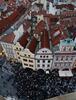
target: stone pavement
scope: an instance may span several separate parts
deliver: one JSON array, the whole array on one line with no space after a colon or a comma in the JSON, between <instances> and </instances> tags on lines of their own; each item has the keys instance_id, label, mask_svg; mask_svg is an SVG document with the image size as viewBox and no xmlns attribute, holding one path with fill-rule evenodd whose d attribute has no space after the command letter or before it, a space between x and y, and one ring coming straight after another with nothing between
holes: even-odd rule
<instances>
[{"instance_id":1,"label":"stone pavement","mask_svg":"<svg viewBox=\"0 0 76 100\"><path fill-rule=\"evenodd\" d=\"M46 99L49 100L76 100L76 92L68 94L67 94L63 96L59 96L54 98Z\"/></svg>"}]
</instances>

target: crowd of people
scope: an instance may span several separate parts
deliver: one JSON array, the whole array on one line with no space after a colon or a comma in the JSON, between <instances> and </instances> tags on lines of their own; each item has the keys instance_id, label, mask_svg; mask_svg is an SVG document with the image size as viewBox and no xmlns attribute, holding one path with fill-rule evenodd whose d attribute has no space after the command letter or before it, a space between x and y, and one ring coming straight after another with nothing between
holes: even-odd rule
<instances>
[{"instance_id":1,"label":"crowd of people","mask_svg":"<svg viewBox=\"0 0 76 100\"><path fill-rule=\"evenodd\" d=\"M73 71L73 77L59 77L58 69L55 69L51 71L49 71L49 74L47 74L41 69L37 70L39 71L34 71L31 69L26 68L26 69L21 68L20 66L20 69L18 65L18 67L14 66L13 69L14 67L15 78L14 82L14 86L15 86L17 90L17 94L18 98L21 98L21 100L45 100L45 99L57 96L62 95L69 93L74 92L76 91L76 73L74 69Z\"/></svg>"}]
</instances>

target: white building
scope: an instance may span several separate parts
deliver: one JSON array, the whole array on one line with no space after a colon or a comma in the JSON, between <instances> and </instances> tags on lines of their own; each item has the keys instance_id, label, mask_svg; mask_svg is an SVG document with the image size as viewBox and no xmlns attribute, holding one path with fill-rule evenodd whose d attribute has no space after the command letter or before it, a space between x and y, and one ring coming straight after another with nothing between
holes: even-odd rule
<instances>
[{"instance_id":1,"label":"white building","mask_svg":"<svg viewBox=\"0 0 76 100\"><path fill-rule=\"evenodd\" d=\"M13 42L15 37L14 33L9 34L5 35L1 38L0 42L4 51L5 54L8 59L11 59L16 58L14 49L13 48Z\"/></svg>"},{"instance_id":2,"label":"white building","mask_svg":"<svg viewBox=\"0 0 76 100\"><path fill-rule=\"evenodd\" d=\"M47 30L44 30L44 31L41 37L40 44L40 48L35 55L36 65L36 70L40 69L47 70L47 69L51 69L52 66L53 56L51 51L50 48L49 36Z\"/></svg>"},{"instance_id":3,"label":"white building","mask_svg":"<svg viewBox=\"0 0 76 100\"><path fill-rule=\"evenodd\" d=\"M48 9L47 8L47 0L37 0L36 3L44 4L43 5L44 10Z\"/></svg>"},{"instance_id":4,"label":"white building","mask_svg":"<svg viewBox=\"0 0 76 100\"><path fill-rule=\"evenodd\" d=\"M55 52L54 55L54 57L52 69L58 68L59 69L72 69L76 59L76 51L74 51L74 45L75 47L73 40L71 39L64 39L66 40L61 40L60 45L60 50Z\"/></svg>"}]
</instances>

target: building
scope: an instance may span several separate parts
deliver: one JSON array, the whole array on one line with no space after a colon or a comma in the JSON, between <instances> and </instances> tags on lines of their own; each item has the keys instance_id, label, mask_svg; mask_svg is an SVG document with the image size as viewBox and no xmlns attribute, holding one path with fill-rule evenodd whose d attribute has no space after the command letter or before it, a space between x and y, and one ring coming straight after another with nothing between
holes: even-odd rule
<instances>
[{"instance_id":1,"label":"building","mask_svg":"<svg viewBox=\"0 0 76 100\"><path fill-rule=\"evenodd\" d=\"M22 51L21 52L21 59L23 67L24 68L30 68L34 70L35 70L35 53L38 42L36 38L34 37L32 37L32 38L29 42L26 48Z\"/></svg>"},{"instance_id":2,"label":"building","mask_svg":"<svg viewBox=\"0 0 76 100\"><path fill-rule=\"evenodd\" d=\"M65 39L60 41L60 45L59 48L60 46L60 51L65 52L72 52L74 49L75 44L73 40L69 38Z\"/></svg>"},{"instance_id":3,"label":"building","mask_svg":"<svg viewBox=\"0 0 76 100\"><path fill-rule=\"evenodd\" d=\"M36 70L41 69L45 70L50 69L51 69L52 65L53 57L53 55L50 49L49 35L47 30L44 30L42 33L42 35L40 41L40 47L38 51L37 51L35 55L36 65Z\"/></svg>"},{"instance_id":4,"label":"building","mask_svg":"<svg viewBox=\"0 0 76 100\"><path fill-rule=\"evenodd\" d=\"M7 59L11 59L16 58L15 53L13 49L13 42L15 37L14 33L12 33L10 34L4 35L0 40L0 44L1 44L5 54L7 58Z\"/></svg>"},{"instance_id":5,"label":"building","mask_svg":"<svg viewBox=\"0 0 76 100\"><path fill-rule=\"evenodd\" d=\"M72 10L74 11L66 11L61 13L60 15L60 19L59 22L60 20L60 25L64 25L65 27L69 27L73 26L76 27L76 10Z\"/></svg>"},{"instance_id":6,"label":"building","mask_svg":"<svg viewBox=\"0 0 76 100\"><path fill-rule=\"evenodd\" d=\"M29 40L29 33L27 32L25 32L18 40L14 45L13 47L15 51L16 54L16 58L18 62L21 62L20 52L24 49L25 49L27 44Z\"/></svg>"},{"instance_id":7,"label":"building","mask_svg":"<svg viewBox=\"0 0 76 100\"><path fill-rule=\"evenodd\" d=\"M60 40L64 40L64 39L68 38L68 34L63 32L61 28L54 28L56 29L52 29L52 31L50 33L51 38L51 42L52 46L55 46L59 44L60 42Z\"/></svg>"},{"instance_id":8,"label":"building","mask_svg":"<svg viewBox=\"0 0 76 100\"><path fill-rule=\"evenodd\" d=\"M20 6L16 9L15 9L11 15L7 17L2 19L1 21L0 19L0 31L1 35L3 31L4 32L17 21L18 21L21 16L25 13L25 7L21 5L22 6Z\"/></svg>"},{"instance_id":9,"label":"building","mask_svg":"<svg viewBox=\"0 0 76 100\"><path fill-rule=\"evenodd\" d=\"M52 69L56 69L54 68L61 69L72 69L73 67L74 62L75 64L76 56L76 51L74 51L74 45L75 47L73 40L69 39L64 39L66 40L62 40L60 43L60 47L59 51L54 52L54 57Z\"/></svg>"},{"instance_id":10,"label":"building","mask_svg":"<svg viewBox=\"0 0 76 100\"><path fill-rule=\"evenodd\" d=\"M43 9L46 10L47 8L47 0L37 0L36 3L43 4Z\"/></svg>"}]
</instances>

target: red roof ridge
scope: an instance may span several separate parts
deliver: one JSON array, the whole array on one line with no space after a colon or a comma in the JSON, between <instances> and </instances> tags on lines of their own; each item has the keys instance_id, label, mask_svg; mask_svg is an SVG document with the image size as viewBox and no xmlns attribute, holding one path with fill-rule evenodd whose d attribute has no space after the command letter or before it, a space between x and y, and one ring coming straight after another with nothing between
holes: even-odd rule
<instances>
[{"instance_id":1,"label":"red roof ridge","mask_svg":"<svg viewBox=\"0 0 76 100\"><path fill-rule=\"evenodd\" d=\"M27 48L33 53L35 53L35 52L37 45L38 42L36 38L34 37L33 37Z\"/></svg>"},{"instance_id":2,"label":"red roof ridge","mask_svg":"<svg viewBox=\"0 0 76 100\"><path fill-rule=\"evenodd\" d=\"M3 35L0 41L2 41L8 43L13 43L13 42L15 38L15 37L14 33L10 33L10 34Z\"/></svg>"},{"instance_id":3,"label":"red roof ridge","mask_svg":"<svg viewBox=\"0 0 76 100\"><path fill-rule=\"evenodd\" d=\"M50 47L49 36L48 31L45 29L43 32L42 36L41 37L41 48L46 48L50 49Z\"/></svg>"},{"instance_id":4,"label":"red roof ridge","mask_svg":"<svg viewBox=\"0 0 76 100\"><path fill-rule=\"evenodd\" d=\"M28 32L25 32L22 36L18 41L22 47L23 46L25 48L28 42L29 34Z\"/></svg>"}]
</instances>

